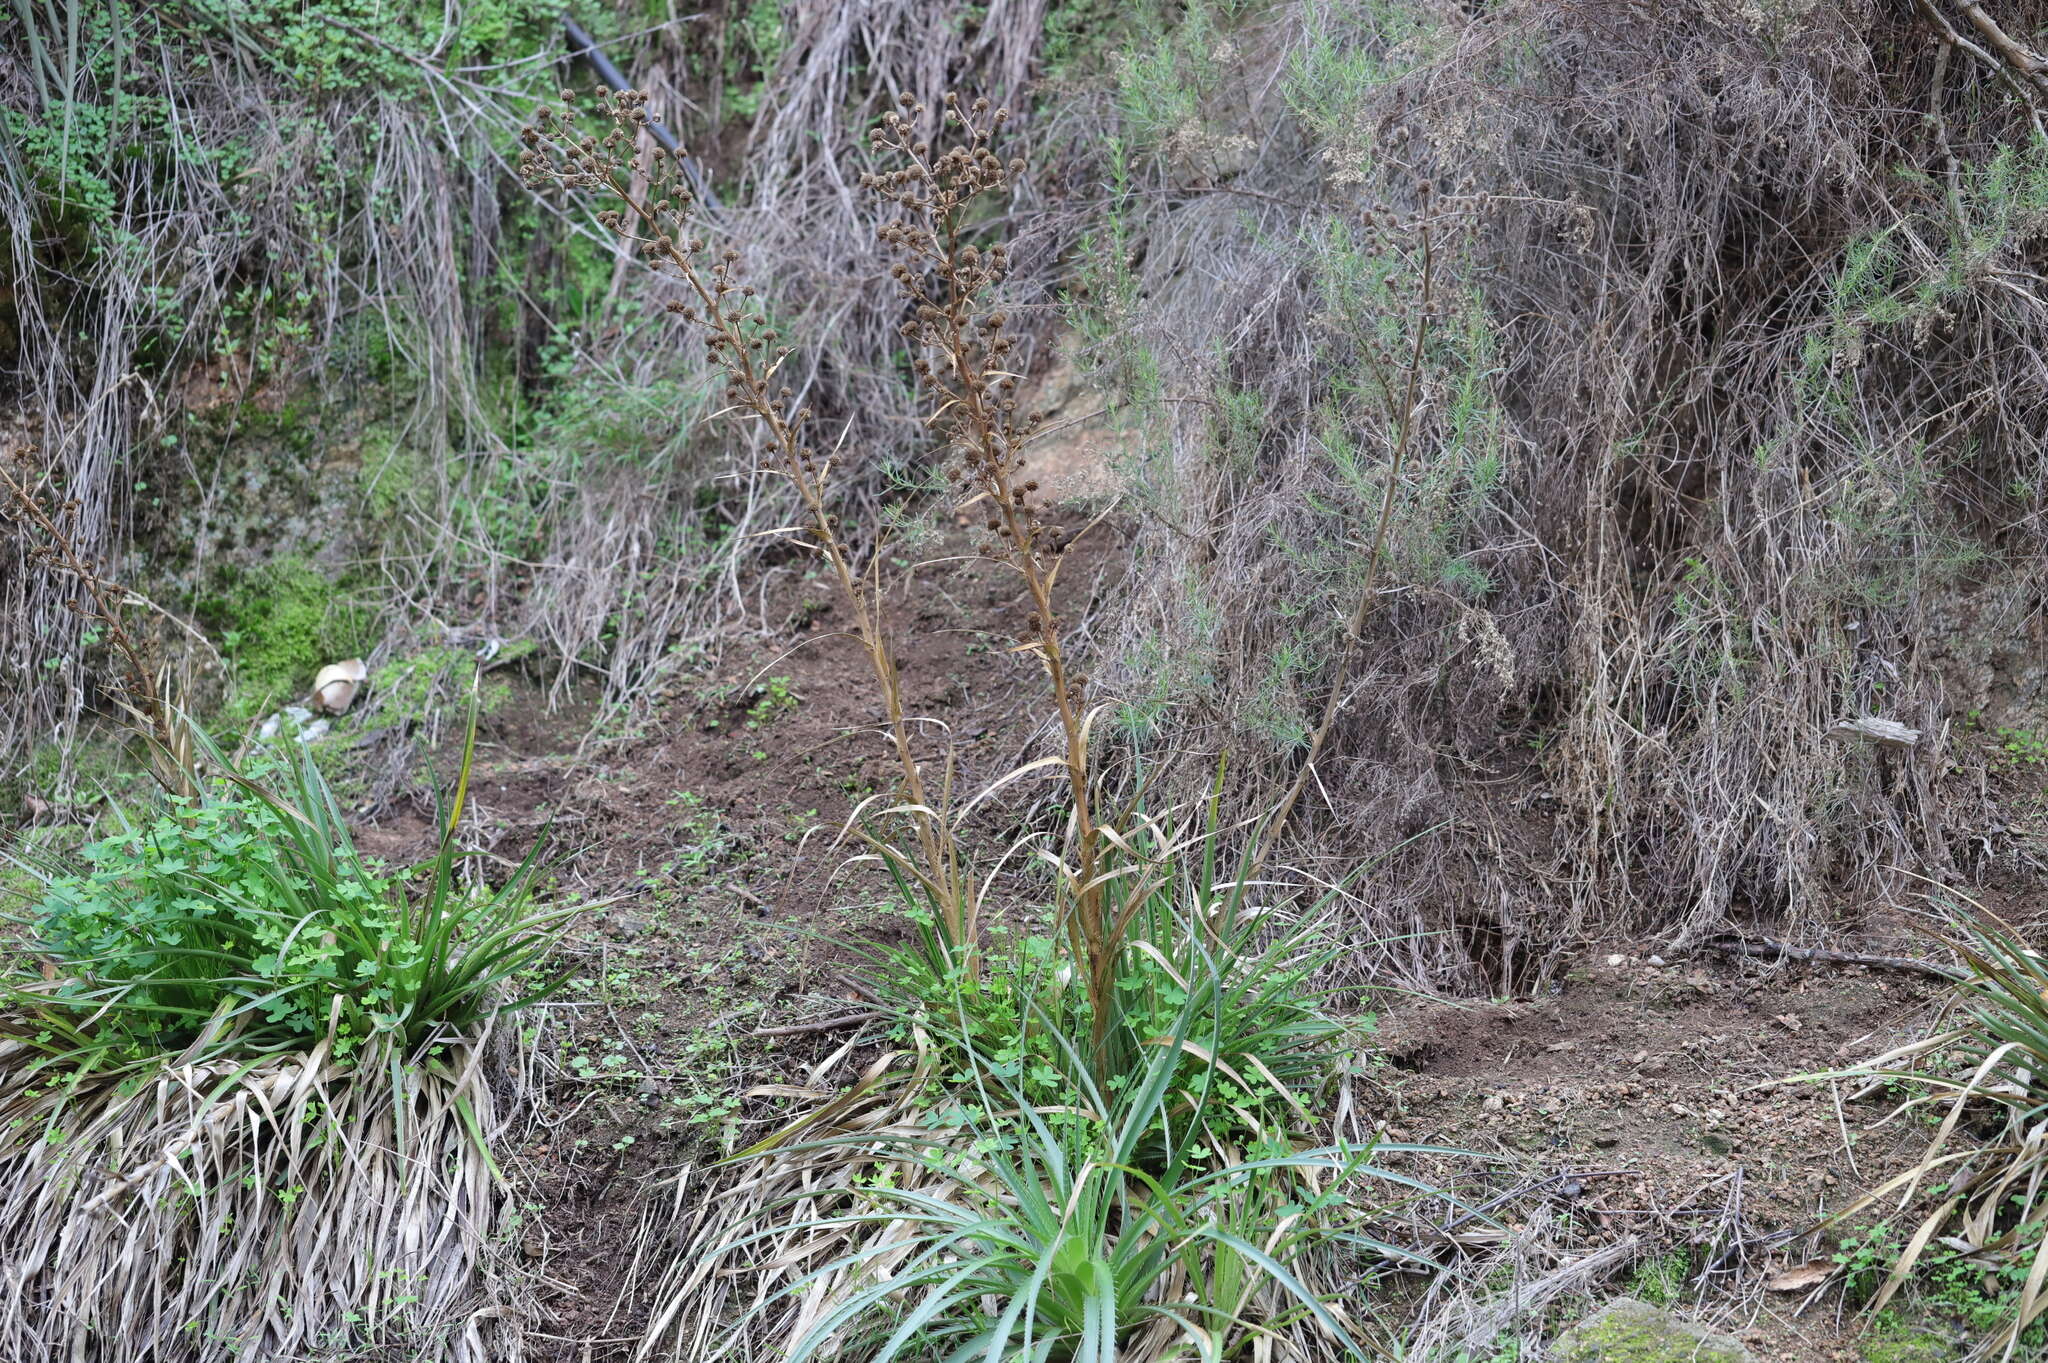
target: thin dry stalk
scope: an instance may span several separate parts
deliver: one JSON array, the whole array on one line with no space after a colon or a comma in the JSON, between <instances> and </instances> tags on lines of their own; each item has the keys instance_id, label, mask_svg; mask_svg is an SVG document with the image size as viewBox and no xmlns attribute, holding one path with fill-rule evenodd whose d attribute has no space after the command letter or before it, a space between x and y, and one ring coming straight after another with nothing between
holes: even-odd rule
<instances>
[{"instance_id":1,"label":"thin dry stalk","mask_svg":"<svg viewBox=\"0 0 2048 1363\"><path fill-rule=\"evenodd\" d=\"M918 127L928 108L906 95L871 139L875 148L900 160L899 169L864 175L861 186L900 211L878 234L900 259L891 272L912 312L900 335L919 348L914 372L955 455L945 472L960 494L959 508L984 518L981 554L1015 573L1027 600L1017 650L1034 655L1046 669L1063 740L1062 754L1028 766L1058 765L1067 779L1072 866L1062 864L1062 923L1075 959L1086 964L1098 1048L1109 1023L1120 942L1134 909L1128 896L1111 901L1101 869L1102 837L1093 809L1085 683L1066 659L1053 595L1064 550L1059 529L1047 521L1037 483L1023 478L1022 450L1044 419L1020 412L1011 319L986 301L1012 268L1007 246L975 244L972 219L981 200L1009 191L1024 163L999 159L990 145L1007 112L947 95L942 115L960 142L939 153ZM780 531L823 558L836 582L875 681L902 783L901 813L909 818L918 851L914 866L883 841L875 844L886 860L913 875L934 899L948 945L972 958L978 934L979 889L964 869L950 820L950 777L935 786L922 769L903 702L899 668L883 614L879 550L860 557L842 529L831 478L835 461L805 442L813 411L779 375L794 354L740 275L738 250L713 248L697 233L695 198L681 169L683 152L666 153L644 136L647 96L628 91L606 96L601 112L610 125L603 137L578 133L570 92L526 131L522 173L531 187L597 191L617 202L600 217L660 273L680 281L689 295L668 307L696 329L725 376L724 411L752 424L766 449L767 467L794 490L805 524Z\"/></svg>"},{"instance_id":2,"label":"thin dry stalk","mask_svg":"<svg viewBox=\"0 0 2048 1363\"><path fill-rule=\"evenodd\" d=\"M1404 1327L1405 1340L1415 1360L1449 1361L1486 1356L1522 1322L1541 1319L1546 1306L1561 1297L1584 1294L1625 1269L1647 1252L1643 1238L1632 1233L1592 1250L1569 1256L1554 1244L1549 1209L1540 1209L1491 1254L1476 1254L1432 1283L1416 1321Z\"/></svg>"},{"instance_id":3,"label":"thin dry stalk","mask_svg":"<svg viewBox=\"0 0 2048 1363\"><path fill-rule=\"evenodd\" d=\"M905 215L882 226L879 238L901 257L892 274L913 312L901 334L924 349L913 367L957 456L945 474L963 493L957 510L984 515L982 556L1014 572L1027 594L1026 621L1016 635L1017 650L1035 655L1046 670L1062 737L1074 866L1060 868L1071 893L1061 904L1061 923L1074 959L1087 965L1094 1043L1099 1052L1111 1015L1111 1001L1128 914L1110 902L1101 873L1102 836L1094 814L1085 680L1068 665L1053 597L1062 557L1060 531L1044 519L1037 481L1024 480L1023 447L1042 426L1044 415L1020 413L1013 340L1007 315L980 302L1011 268L1006 246L976 247L969 238L969 215L978 198L1005 190L1025 169L1020 157L1005 163L989 146L1008 114L979 98L963 111L956 95L943 99L947 123L960 125L968 140L936 156L916 126L926 107L905 95L903 113L891 112L872 138L876 148L893 151L904 163L896 172L866 175L862 184Z\"/></svg>"},{"instance_id":4,"label":"thin dry stalk","mask_svg":"<svg viewBox=\"0 0 2048 1363\"><path fill-rule=\"evenodd\" d=\"M38 489L49 473L37 465L34 449L23 447L9 454L0 453L0 489L6 496L0 519L14 521L25 534L30 560L58 578L72 582L78 594L68 598L67 605L76 616L104 631L107 644L120 662L123 706L150 747L151 769L168 791L190 795L195 787L192 743L163 693L163 678L151 639L139 639L128 625L124 609L132 595L105 575L105 565L81 548L80 503L76 498L53 504Z\"/></svg>"},{"instance_id":5,"label":"thin dry stalk","mask_svg":"<svg viewBox=\"0 0 2048 1363\"><path fill-rule=\"evenodd\" d=\"M696 302L674 301L668 308L699 328L708 352L726 375L723 413L757 421L773 469L795 490L806 525L782 531L823 557L837 583L882 699L888 733L903 781L904 806L922 856L921 870L944 909L948 940L963 949L973 943L976 901L972 878L963 877L944 830L940 801L933 800L913 748L898 669L880 611L879 554L860 568L839 530L828 482L833 458L818 453L803 433L814 412L795 401L794 389L774 381L794 348L778 344L778 331L755 300L755 286L739 282L740 253L730 246L714 253L695 232L694 197L683 169L685 152L666 153L640 134L647 120L645 96L631 90L605 95L599 112L612 126L603 139L578 134L573 92L564 90L561 109L543 107L523 134L522 175L531 188L591 189L612 197L622 206L599 217L653 267L683 282Z\"/></svg>"}]
</instances>

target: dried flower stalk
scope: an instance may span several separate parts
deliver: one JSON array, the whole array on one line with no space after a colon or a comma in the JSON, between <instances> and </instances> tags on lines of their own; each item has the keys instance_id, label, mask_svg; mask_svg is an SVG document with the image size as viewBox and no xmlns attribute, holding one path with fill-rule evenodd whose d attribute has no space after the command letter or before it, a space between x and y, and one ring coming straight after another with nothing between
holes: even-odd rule
<instances>
[{"instance_id":1,"label":"dried flower stalk","mask_svg":"<svg viewBox=\"0 0 2048 1363\"><path fill-rule=\"evenodd\" d=\"M938 152L918 128L930 111L907 94L873 134L875 149L898 157L899 169L863 176L862 187L896 210L878 237L898 258L890 272L911 310L901 332L914 349L916 380L933 402L930 423L945 434L952 452L945 472L965 509L982 519L981 554L1016 573L1025 597L1015 645L1045 666L1064 742L1060 756L1070 799L1070 863L1065 867L1060 929L1076 959L1084 963L1098 1042L1107 1026L1122 938L1134 907L1112 907L1101 873L1102 835L1093 813L1085 681L1065 659L1053 596L1065 545L1021 456L1044 416L1021 412L1010 317L986 301L1011 268L1006 246L975 244L970 224L977 201L1009 191L1024 163L999 159L990 146L1008 113L949 95L940 114L955 144ZM524 135L521 175L530 188L596 192L614 201L599 217L659 273L680 280L694 296L668 306L694 326L726 377L724 410L759 430L769 469L790 481L805 521L788 531L829 564L877 683L917 845L916 875L938 904L948 944L972 955L979 907L947 817L948 781L932 792L913 749L898 668L882 614L878 554L859 565L831 509L830 460L804 441L811 414L775 376L791 352L740 275L738 250L714 248L696 233L695 200L682 171L682 152L665 153L646 138L646 95L625 90L601 96L602 135L578 131L574 97L542 109Z\"/></svg>"}]
</instances>

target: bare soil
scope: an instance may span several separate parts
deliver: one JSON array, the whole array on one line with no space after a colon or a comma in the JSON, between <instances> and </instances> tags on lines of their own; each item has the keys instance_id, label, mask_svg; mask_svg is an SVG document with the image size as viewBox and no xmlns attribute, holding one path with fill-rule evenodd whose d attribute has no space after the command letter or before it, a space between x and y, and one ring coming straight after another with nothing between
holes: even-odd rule
<instances>
[{"instance_id":1,"label":"bare soil","mask_svg":"<svg viewBox=\"0 0 2048 1363\"><path fill-rule=\"evenodd\" d=\"M1920 977L1855 965L1767 963L1709 953L1654 965L1640 943L1594 944L1549 997L1494 1001L1413 1000L1393 1010L1383 1023L1388 1136L1489 1153L1503 1161L1495 1181L1519 1192L1502 1210L1513 1227L1546 1208L1548 1233L1567 1259L1634 1236L1640 1261L1684 1256L1686 1301L1706 1320L1749 1343L1759 1359L1828 1360L1857 1357L1855 1319L1837 1319L1838 1292L1798 1313L1805 1295L1765 1291L1763 1283L1790 1267L1828 1256L1813 1223L1914 1162L1930 1133L1910 1120L1872 1129L1893 1102L1856 1100L1850 1082L1796 1082L1874 1056L1927 1022L1937 1009L1936 992Z\"/></svg>"}]
</instances>

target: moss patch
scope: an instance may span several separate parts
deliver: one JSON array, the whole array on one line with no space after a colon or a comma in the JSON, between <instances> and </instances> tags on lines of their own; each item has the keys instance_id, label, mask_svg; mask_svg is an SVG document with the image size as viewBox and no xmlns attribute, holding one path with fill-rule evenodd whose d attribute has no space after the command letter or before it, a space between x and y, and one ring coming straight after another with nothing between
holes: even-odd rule
<instances>
[{"instance_id":1,"label":"moss patch","mask_svg":"<svg viewBox=\"0 0 2048 1363\"><path fill-rule=\"evenodd\" d=\"M225 710L232 719L245 720L309 691L315 672L327 663L366 653L373 639L372 612L348 598L344 582L336 583L305 559L285 558L251 569L228 569L201 605L200 615L231 666L233 680Z\"/></svg>"},{"instance_id":2,"label":"moss patch","mask_svg":"<svg viewBox=\"0 0 2048 1363\"><path fill-rule=\"evenodd\" d=\"M1857 1356L1861 1363L1945 1363L1956 1356L1957 1345L1952 1341L1924 1333L1900 1334L1874 1334L1860 1341Z\"/></svg>"},{"instance_id":3,"label":"moss patch","mask_svg":"<svg viewBox=\"0 0 2048 1363\"><path fill-rule=\"evenodd\" d=\"M1738 1342L1681 1320L1669 1312L1634 1298L1617 1298L1561 1336L1549 1354L1560 1363L1751 1363L1751 1354Z\"/></svg>"}]
</instances>

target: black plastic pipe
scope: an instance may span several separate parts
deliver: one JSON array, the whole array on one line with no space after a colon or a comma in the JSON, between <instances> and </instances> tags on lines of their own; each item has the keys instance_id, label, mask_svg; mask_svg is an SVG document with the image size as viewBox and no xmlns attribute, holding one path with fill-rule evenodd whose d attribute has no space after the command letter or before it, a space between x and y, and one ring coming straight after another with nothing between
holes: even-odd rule
<instances>
[{"instance_id":1,"label":"black plastic pipe","mask_svg":"<svg viewBox=\"0 0 2048 1363\"><path fill-rule=\"evenodd\" d=\"M580 57L588 61L601 83L614 92L630 88L626 78L602 50L591 35L571 17L565 14L562 23L570 48L568 56L572 59ZM706 208L715 210L719 206L715 195L694 158L684 156L681 164L696 197ZM646 125L654 139L673 156L681 149L678 140L662 123L650 118Z\"/></svg>"}]
</instances>

